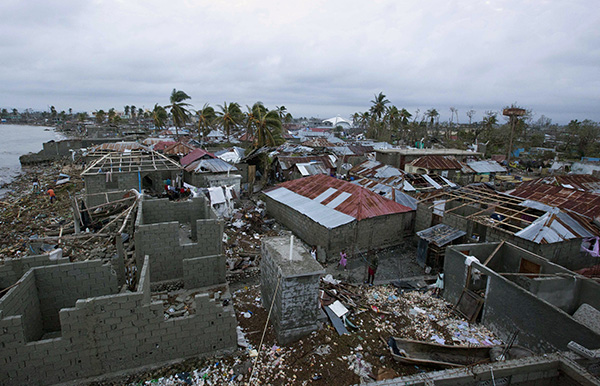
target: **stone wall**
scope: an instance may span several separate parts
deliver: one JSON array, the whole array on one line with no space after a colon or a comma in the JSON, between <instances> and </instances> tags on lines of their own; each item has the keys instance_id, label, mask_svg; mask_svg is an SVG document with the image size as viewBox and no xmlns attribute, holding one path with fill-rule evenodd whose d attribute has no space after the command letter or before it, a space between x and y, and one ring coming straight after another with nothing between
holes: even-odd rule
<instances>
[{"instance_id":1,"label":"stone wall","mask_svg":"<svg viewBox=\"0 0 600 386\"><path fill-rule=\"evenodd\" d=\"M32 341L41 330L39 318L40 312L35 309L35 302L40 303L36 289L36 271L46 268L36 268L26 273L21 284L11 290L0 302L0 368L0 384L9 385L38 384L45 385L94 376L107 375L118 371L131 370L143 366L164 364L168 361L222 351L236 349L236 321L232 306L224 307L205 294L195 296L194 312L188 316L164 320L163 305L159 302L150 303L149 263L147 258L140 272L140 281L136 292L109 295L77 300L71 308L62 308L59 313L61 337ZM63 265L59 265L58 272L63 272ZM104 270L109 271L109 267L101 266Z\"/></svg>"},{"instance_id":2,"label":"stone wall","mask_svg":"<svg viewBox=\"0 0 600 386\"><path fill-rule=\"evenodd\" d=\"M184 173L184 181L194 186L207 188L212 187L229 186L233 185L236 193L239 197L241 186L242 176L238 172L227 175L227 173L193 173L186 171Z\"/></svg>"},{"instance_id":3,"label":"stone wall","mask_svg":"<svg viewBox=\"0 0 600 386\"><path fill-rule=\"evenodd\" d=\"M548 292L543 292L538 296L519 285L524 281L516 278L512 281L496 273L496 270L503 272L518 272L518 268L514 270L503 270L509 266L515 266L515 262L523 258L542 265L542 273L570 272L528 251L505 244L498 252L488 266L473 262L472 266L483 273L487 279L485 290L485 301L482 312L482 323L505 340L515 331L519 331L516 343L538 352L549 352L557 350L566 350L568 342L573 340L591 349L600 348L600 335L578 322L563 309L570 311L589 301L597 308L599 301L600 285L583 278L576 280L586 283L585 296L582 296L582 285L575 281L569 289L561 289L550 297ZM446 248L444 271L445 275L444 297L450 302L455 304L458 300L466 281L467 269L463 252L476 257L483 262L492 252L498 244L494 243L459 245ZM533 280L525 276L524 280ZM534 284L534 291L538 290Z\"/></svg>"},{"instance_id":4,"label":"stone wall","mask_svg":"<svg viewBox=\"0 0 600 386\"><path fill-rule=\"evenodd\" d=\"M271 322L274 326L278 341L282 344L287 344L300 338L317 329L316 323L319 312L319 302L318 297L320 276L325 273L324 269L316 262L305 248L295 242L292 253L292 258L289 257L289 248L290 240L286 237L263 238L261 250L261 297L264 309L270 309L272 304Z\"/></svg>"}]
</instances>

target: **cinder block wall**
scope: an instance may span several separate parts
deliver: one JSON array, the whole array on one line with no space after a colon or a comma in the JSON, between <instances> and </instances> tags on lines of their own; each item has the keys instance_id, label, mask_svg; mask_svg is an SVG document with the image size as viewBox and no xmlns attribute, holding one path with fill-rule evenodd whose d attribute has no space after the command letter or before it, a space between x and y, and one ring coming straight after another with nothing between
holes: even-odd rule
<instances>
[{"instance_id":1,"label":"cinder block wall","mask_svg":"<svg viewBox=\"0 0 600 386\"><path fill-rule=\"evenodd\" d=\"M188 278L188 284L195 283L199 286L206 286L225 282L224 270L226 262L222 256L222 244L223 222L212 218L213 211L207 206L207 201L203 198L195 198L191 200L180 202L171 202L165 199L157 200L145 200L141 203L136 222L135 240L136 246L136 259L138 268L142 267L145 256L149 256L152 267L151 276L152 282L180 279L184 278L184 265L193 270L194 274L201 272L215 272L213 277L204 274L200 275L194 280ZM191 221L193 243L181 244L179 234L179 222ZM214 256L209 259L198 259L184 264L184 260L197 258L207 256ZM203 218L210 215L209 219Z\"/></svg>"},{"instance_id":2,"label":"cinder block wall","mask_svg":"<svg viewBox=\"0 0 600 386\"><path fill-rule=\"evenodd\" d=\"M141 271L138 292L96 297L77 301L73 308L65 308L60 311L62 337L26 343L24 339L24 328L19 315L6 316L4 308L0 308L0 361L0 385L19 385L28 384L47 385L92 376L104 375L114 372L153 364L159 365L169 361L225 350L233 350L236 346L236 321L232 306L224 307L204 294L195 296L195 313L189 316L164 320L162 302L150 303L148 272L149 265L147 259ZM34 271L29 271L31 280L35 277ZM20 291L35 293L24 288ZM20 299L24 294L15 294ZM35 291L35 281L32 286Z\"/></svg>"},{"instance_id":3,"label":"cinder block wall","mask_svg":"<svg viewBox=\"0 0 600 386\"><path fill-rule=\"evenodd\" d=\"M102 264L101 260L96 260L41 267L34 270L43 324L44 332L60 331L59 311L63 308L74 306L78 299L108 295L118 292L117 276L111 273L111 266Z\"/></svg>"},{"instance_id":4,"label":"cinder block wall","mask_svg":"<svg viewBox=\"0 0 600 386\"><path fill-rule=\"evenodd\" d=\"M288 257L289 251L289 239L281 237L263 239L261 250L261 290L263 306L268 310L273 305L271 320L275 329L278 341L282 344L288 344L317 329L316 322L319 310L318 294L320 277L325 271L302 246L295 244L293 253L294 258L291 262Z\"/></svg>"},{"instance_id":5,"label":"cinder block wall","mask_svg":"<svg viewBox=\"0 0 600 386\"><path fill-rule=\"evenodd\" d=\"M567 343L572 340L583 344L590 349L600 348L600 336L574 319L567 313L516 284L497 274L492 269L474 262L472 266L487 275L488 279L483 309L482 323L505 341L515 331L519 331L516 343L540 353L567 350ZM444 297L450 302L456 304L465 284L467 269L465 262L465 256L458 251L467 251L481 260L490 255L498 244L484 244L459 245L446 248L445 263L444 267L445 279ZM513 247L505 255L519 255L519 251ZM531 256L526 251L521 251L521 255ZM497 260L503 260L494 257L495 264L499 264ZM590 296L591 290L585 293ZM596 299L598 291L596 287Z\"/></svg>"},{"instance_id":6,"label":"cinder block wall","mask_svg":"<svg viewBox=\"0 0 600 386\"><path fill-rule=\"evenodd\" d=\"M183 270L184 288L196 288L224 283L226 282L226 260L224 255L215 255L184 259L183 260Z\"/></svg>"},{"instance_id":7,"label":"cinder block wall","mask_svg":"<svg viewBox=\"0 0 600 386\"><path fill-rule=\"evenodd\" d=\"M431 227L433 214L433 210L427 207L432 204L424 203L418 203L417 207L415 223L415 232L417 232Z\"/></svg>"},{"instance_id":8,"label":"cinder block wall","mask_svg":"<svg viewBox=\"0 0 600 386\"><path fill-rule=\"evenodd\" d=\"M31 268L41 266L69 263L69 258L60 257L55 260L50 260L50 256L46 254L41 255L37 255L27 256L16 259L5 259L0 262L0 289L6 288L15 283Z\"/></svg>"},{"instance_id":9,"label":"cinder block wall","mask_svg":"<svg viewBox=\"0 0 600 386\"><path fill-rule=\"evenodd\" d=\"M299 237L308 244L322 247L326 250L328 262L338 260L341 249L353 250L357 247L360 252L375 248L383 248L400 244L404 241L404 235L412 233L412 224L414 212L410 212L376 217L353 222L331 229L326 228L311 219L307 216L267 196L263 195L269 215L275 218L284 225L289 228Z\"/></svg>"},{"instance_id":10,"label":"cinder block wall","mask_svg":"<svg viewBox=\"0 0 600 386\"><path fill-rule=\"evenodd\" d=\"M0 336L0 352L3 352L8 342L17 341L23 344L27 342L39 339L43 333L43 326L37 287L34 272L29 270L21 279L21 283L7 292L0 301L0 329L3 333ZM5 330L10 326L10 331Z\"/></svg>"}]
</instances>

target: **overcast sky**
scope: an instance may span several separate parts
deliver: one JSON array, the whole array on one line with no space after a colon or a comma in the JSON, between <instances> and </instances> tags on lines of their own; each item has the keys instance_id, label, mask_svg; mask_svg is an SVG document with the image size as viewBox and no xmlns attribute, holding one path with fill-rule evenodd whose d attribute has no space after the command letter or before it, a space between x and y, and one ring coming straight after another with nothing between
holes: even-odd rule
<instances>
[{"instance_id":1,"label":"overcast sky","mask_svg":"<svg viewBox=\"0 0 600 386\"><path fill-rule=\"evenodd\" d=\"M244 106L260 100L269 108L284 105L295 116L348 117L354 112L367 110L375 94L382 91L392 103L413 113L435 107L441 114L441 120L449 119L451 105L459 110L460 122L467 122L466 110L477 110L476 120L480 120L484 110L498 110L513 103L533 110L535 120L543 114L558 123L587 118L600 121L600 9L597 0L504 0L358 1L348 0L258 1L104 0L1 0L0 11L0 107L46 109L52 104L59 110L89 111L113 107L122 111L124 105L152 108L155 103L166 104L173 88L182 89L192 97L191 103L197 108L208 102L213 106L234 101Z\"/></svg>"}]
</instances>

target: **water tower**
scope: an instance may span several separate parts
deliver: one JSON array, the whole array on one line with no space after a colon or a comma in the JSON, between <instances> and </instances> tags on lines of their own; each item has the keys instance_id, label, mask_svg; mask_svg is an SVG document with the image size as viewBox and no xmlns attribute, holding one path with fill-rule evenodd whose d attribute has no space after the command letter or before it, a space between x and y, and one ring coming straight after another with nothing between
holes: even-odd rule
<instances>
[{"instance_id":1,"label":"water tower","mask_svg":"<svg viewBox=\"0 0 600 386\"><path fill-rule=\"evenodd\" d=\"M526 110L521 108L512 107L503 109L503 115L509 117L510 132L509 143L507 154L507 163L510 163L510 160L512 152L514 132L518 121L518 117L524 116L526 114Z\"/></svg>"}]
</instances>

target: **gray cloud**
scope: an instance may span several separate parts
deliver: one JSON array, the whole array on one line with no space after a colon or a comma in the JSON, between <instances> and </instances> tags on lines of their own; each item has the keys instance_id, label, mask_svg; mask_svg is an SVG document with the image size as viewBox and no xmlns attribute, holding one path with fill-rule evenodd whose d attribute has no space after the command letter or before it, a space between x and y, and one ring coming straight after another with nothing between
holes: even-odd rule
<instances>
[{"instance_id":1,"label":"gray cloud","mask_svg":"<svg viewBox=\"0 0 600 386\"><path fill-rule=\"evenodd\" d=\"M600 52L599 15L592 0L566 2L542 1L478 1L466 0L421 2L314 0L297 3L245 0L222 2L184 0L164 1L99 0L87 1L27 1L5 0L0 5L3 22L0 26L0 107L43 108L51 104L61 109L90 110L133 104L146 107L166 103L173 88L186 90L195 106L235 101L243 105L260 100L269 106L284 105L296 116L345 116L367 109L374 94L383 91L394 104L413 111L436 107L447 120L450 106L457 107L463 121L467 120L465 113L471 107L478 110L478 120L485 110L496 110L515 102L560 122L588 118L599 120Z\"/></svg>"}]
</instances>

